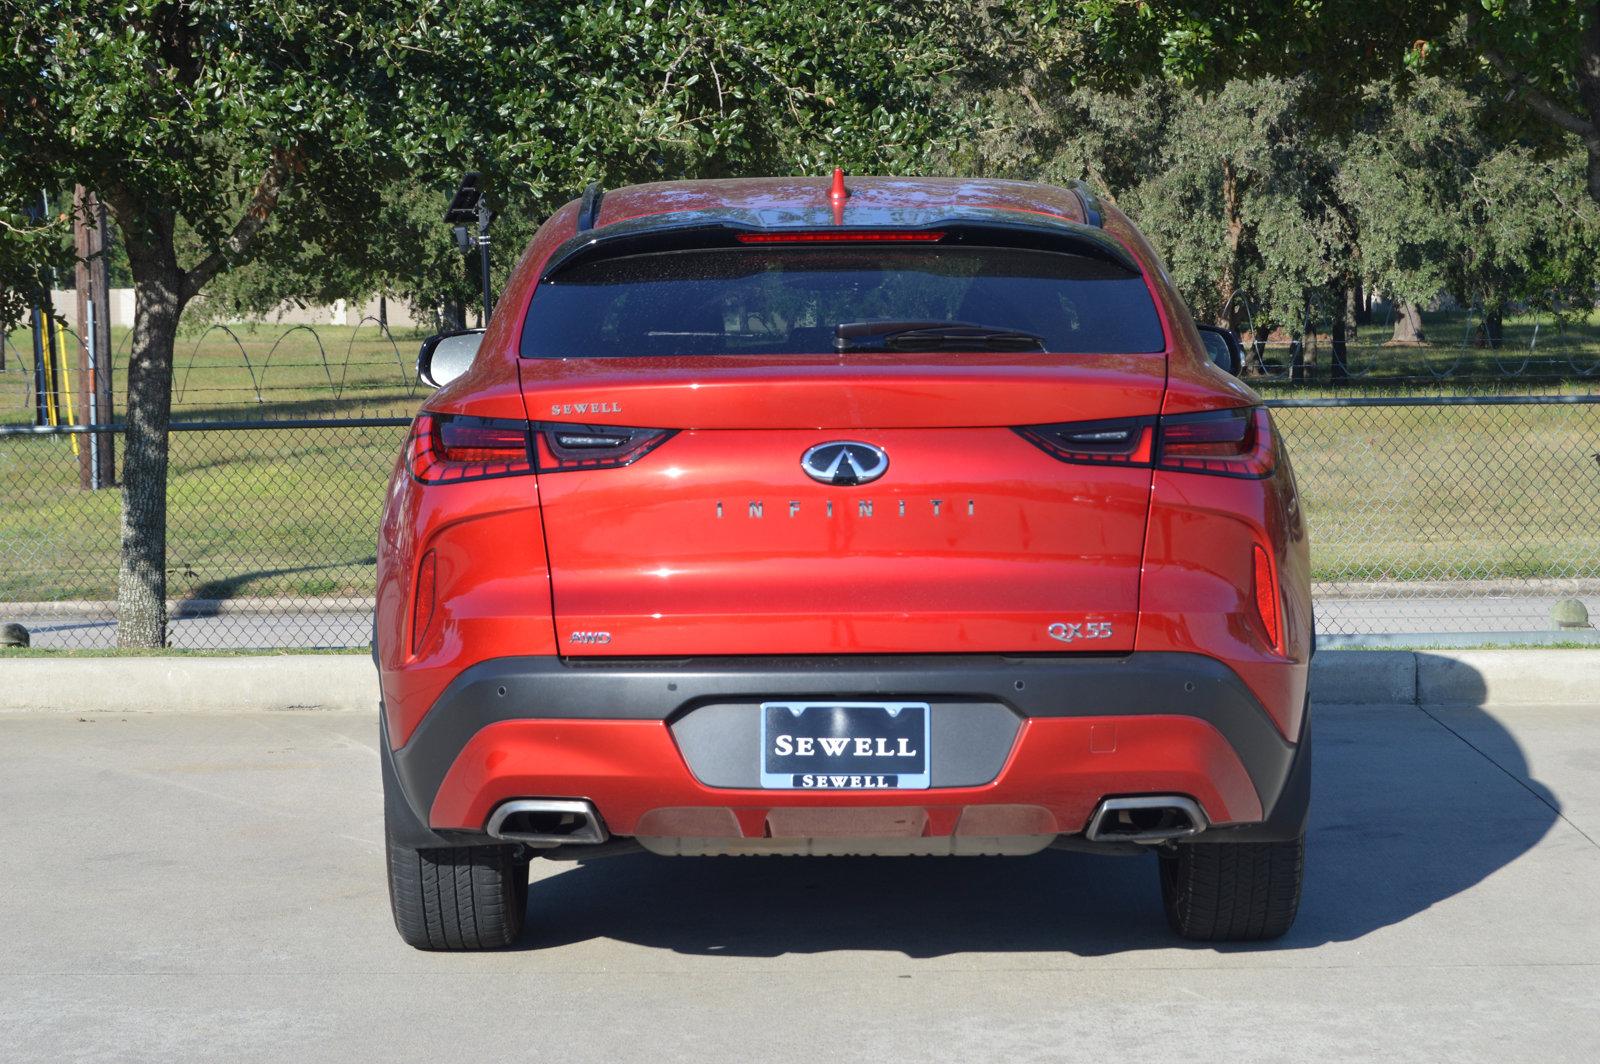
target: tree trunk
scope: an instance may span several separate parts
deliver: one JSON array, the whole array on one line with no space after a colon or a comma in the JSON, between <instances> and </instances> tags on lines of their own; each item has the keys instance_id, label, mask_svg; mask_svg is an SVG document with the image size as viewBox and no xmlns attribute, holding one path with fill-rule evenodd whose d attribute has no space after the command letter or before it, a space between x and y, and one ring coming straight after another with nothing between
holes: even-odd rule
<instances>
[{"instance_id":1,"label":"tree trunk","mask_svg":"<svg viewBox=\"0 0 1600 1064\"><path fill-rule=\"evenodd\" d=\"M1499 350L1503 336L1503 318L1501 310L1497 309L1485 313L1482 327L1485 344L1492 349Z\"/></svg>"},{"instance_id":2,"label":"tree trunk","mask_svg":"<svg viewBox=\"0 0 1600 1064\"><path fill-rule=\"evenodd\" d=\"M466 317L463 303L458 300L448 299L444 302L441 312L441 332L448 332L462 331L466 326Z\"/></svg>"},{"instance_id":3,"label":"tree trunk","mask_svg":"<svg viewBox=\"0 0 1600 1064\"><path fill-rule=\"evenodd\" d=\"M1302 308L1300 315L1303 325L1301 333L1294 334L1291 342L1290 379L1296 382L1306 382L1314 379L1316 368L1315 327L1309 301Z\"/></svg>"},{"instance_id":4,"label":"tree trunk","mask_svg":"<svg viewBox=\"0 0 1600 1064\"><path fill-rule=\"evenodd\" d=\"M1371 324L1371 293L1369 288L1365 286L1363 282L1358 280L1354 284L1350 291L1349 318L1352 325L1357 328Z\"/></svg>"},{"instance_id":5,"label":"tree trunk","mask_svg":"<svg viewBox=\"0 0 1600 1064\"><path fill-rule=\"evenodd\" d=\"M1395 304L1393 332L1391 342L1398 343L1421 343L1425 341L1424 331L1419 309L1414 303L1396 300Z\"/></svg>"},{"instance_id":6,"label":"tree trunk","mask_svg":"<svg viewBox=\"0 0 1600 1064\"><path fill-rule=\"evenodd\" d=\"M1347 329L1354 292L1341 286L1335 290L1335 310L1331 317L1331 344L1330 377L1333 382L1342 383L1348 379Z\"/></svg>"},{"instance_id":7,"label":"tree trunk","mask_svg":"<svg viewBox=\"0 0 1600 1064\"><path fill-rule=\"evenodd\" d=\"M174 265L134 262L136 312L131 359L129 363L121 521L121 553L118 580L118 645L125 647L160 647L166 644L166 535L168 448L174 344L178 322L185 301L182 294L183 275Z\"/></svg>"},{"instance_id":8,"label":"tree trunk","mask_svg":"<svg viewBox=\"0 0 1600 1064\"><path fill-rule=\"evenodd\" d=\"M1225 219L1225 228L1228 256L1218 286L1219 303L1216 324L1225 327L1233 327L1230 319L1233 301L1238 290L1239 259L1243 233L1239 184L1235 168L1231 160L1224 158L1222 194Z\"/></svg>"},{"instance_id":9,"label":"tree trunk","mask_svg":"<svg viewBox=\"0 0 1600 1064\"><path fill-rule=\"evenodd\" d=\"M1576 77L1579 98L1583 106L1582 118L1587 120L1587 130L1571 130L1580 133L1587 153L1586 182L1590 198L1600 205L1600 4L1592 4L1579 43L1579 59Z\"/></svg>"}]
</instances>

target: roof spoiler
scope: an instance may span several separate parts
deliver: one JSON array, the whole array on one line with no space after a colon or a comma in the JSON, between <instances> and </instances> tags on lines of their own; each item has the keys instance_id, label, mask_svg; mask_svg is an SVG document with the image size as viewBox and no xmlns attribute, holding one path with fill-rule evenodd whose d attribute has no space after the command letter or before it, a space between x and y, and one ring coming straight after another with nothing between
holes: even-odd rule
<instances>
[{"instance_id":1,"label":"roof spoiler","mask_svg":"<svg viewBox=\"0 0 1600 1064\"><path fill-rule=\"evenodd\" d=\"M597 181L592 181L586 187L581 197L576 226L576 233L582 233L593 229L597 221L604 193Z\"/></svg>"},{"instance_id":2,"label":"roof spoiler","mask_svg":"<svg viewBox=\"0 0 1600 1064\"><path fill-rule=\"evenodd\" d=\"M1067 183L1067 187L1077 195L1083 210L1086 224L1096 228L1103 228L1103 217L1101 201L1084 180L1075 179Z\"/></svg>"},{"instance_id":3,"label":"roof spoiler","mask_svg":"<svg viewBox=\"0 0 1600 1064\"><path fill-rule=\"evenodd\" d=\"M801 234L813 231L832 234L897 232L929 234L927 241L917 241L919 246L939 245L1036 250L1078 255L1102 260L1136 275L1143 271L1125 247L1098 227L1065 221L1019 220L1011 212L993 211L932 220L915 226L767 226L752 220L717 212L692 211L648 216L611 224L599 229L584 228L584 212L580 206L579 231L552 253L540 277L544 280L582 262L633 254L743 246L739 238L742 234L765 233Z\"/></svg>"}]
</instances>

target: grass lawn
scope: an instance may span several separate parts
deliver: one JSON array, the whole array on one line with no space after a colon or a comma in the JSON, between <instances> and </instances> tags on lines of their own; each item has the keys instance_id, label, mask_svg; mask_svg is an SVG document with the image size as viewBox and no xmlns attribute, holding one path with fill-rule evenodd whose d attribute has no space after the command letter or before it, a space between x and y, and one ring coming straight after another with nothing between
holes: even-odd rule
<instances>
[{"instance_id":1,"label":"grass lawn","mask_svg":"<svg viewBox=\"0 0 1600 1064\"><path fill-rule=\"evenodd\" d=\"M1277 409L1273 416L1289 447L1310 527L1314 578L1320 581L1417 580L1473 580L1513 577L1574 578L1600 575L1600 405L1384 407Z\"/></svg>"},{"instance_id":2,"label":"grass lawn","mask_svg":"<svg viewBox=\"0 0 1600 1064\"><path fill-rule=\"evenodd\" d=\"M1442 311L1424 314L1425 343L1418 345L1391 345L1392 323L1380 323L1362 327L1348 340L1346 362L1352 381L1406 380L1415 384L1472 385L1480 391L1511 385L1566 381L1589 387L1600 386L1600 310L1583 319L1560 322L1547 313L1529 312L1504 316L1501 339L1492 346L1479 335L1480 318L1467 311ZM1316 364L1314 379L1326 380L1331 362L1331 340L1325 331L1313 337L1307 346ZM1289 357L1287 339L1270 341L1263 356L1271 376L1287 378Z\"/></svg>"},{"instance_id":3,"label":"grass lawn","mask_svg":"<svg viewBox=\"0 0 1600 1064\"><path fill-rule=\"evenodd\" d=\"M1600 567L1600 405L1507 407L1280 409L1274 415L1290 446L1311 528L1315 578L1322 581L1427 580L1594 576ZM184 432L172 434L169 539L172 595L198 598L343 596L370 594L376 528L384 486L405 430L331 426L313 429ZM384 336L376 327L303 329L267 325L186 333L179 341L174 391L176 420L412 415L424 396L409 381L417 335ZM81 491L69 438L0 438L0 600L108 599L114 595L118 533L118 495ZM1493 386L1435 379L1437 367L1424 379L1288 390L1282 383L1255 382L1268 397L1524 390L1517 377ZM28 334L14 334L0 382L0 423L31 423ZM1580 357L1600 359L1600 325L1566 331ZM1417 358L1418 351L1357 347L1351 367L1360 373L1365 358ZM1440 346L1439 358L1506 359L1507 351ZM1463 321L1433 315L1427 324L1434 336L1446 336ZM1510 319L1506 342L1529 335L1537 321ZM1592 390L1588 381L1578 377L1553 387L1572 393ZM117 329L112 348L125 360L129 336Z\"/></svg>"},{"instance_id":4,"label":"grass lawn","mask_svg":"<svg viewBox=\"0 0 1600 1064\"><path fill-rule=\"evenodd\" d=\"M387 335L373 323L357 327L318 325L314 327L265 324L217 326L187 323L175 346L173 420L201 420L303 417L411 416L425 394L414 383L416 352L423 333L402 329ZM0 374L0 424L32 424L32 331L22 328L7 336L6 367ZM112 329L114 403L119 411L124 398L131 329ZM77 381L76 342L69 335L69 377Z\"/></svg>"},{"instance_id":5,"label":"grass lawn","mask_svg":"<svg viewBox=\"0 0 1600 1064\"><path fill-rule=\"evenodd\" d=\"M312 429L181 432L171 434L168 537L169 595L207 599L243 596L316 597L371 594L376 535L386 480L403 440L404 429L331 427ZM70 440L62 437L0 438L0 491L7 502L0 510L0 601L114 598L119 537L119 493L80 490Z\"/></svg>"}]
</instances>

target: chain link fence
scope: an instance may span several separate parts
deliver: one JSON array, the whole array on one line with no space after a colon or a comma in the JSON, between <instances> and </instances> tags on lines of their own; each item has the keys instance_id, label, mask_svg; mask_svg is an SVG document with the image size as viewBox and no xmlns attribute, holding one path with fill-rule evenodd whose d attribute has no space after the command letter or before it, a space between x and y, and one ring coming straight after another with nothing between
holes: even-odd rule
<instances>
[{"instance_id":1,"label":"chain link fence","mask_svg":"<svg viewBox=\"0 0 1600 1064\"><path fill-rule=\"evenodd\" d=\"M168 536L169 645L186 648L338 647L366 645L370 638L377 530L387 478L405 437L406 418L174 424L170 440ZM0 619L27 625L35 646L81 648L115 645L115 595L120 537L120 496L116 490L82 490L75 447L87 446L87 432L0 427L0 488L7 502L0 512L0 608Z\"/></svg>"},{"instance_id":2,"label":"chain link fence","mask_svg":"<svg viewBox=\"0 0 1600 1064\"><path fill-rule=\"evenodd\" d=\"M1486 634L1549 631L1555 604L1569 597L1600 613L1600 395L1522 395L1474 397L1382 397L1270 400L1276 424L1288 443L1307 515L1312 543L1313 586L1319 632L1332 637L1470 633Z\"/></svg>"},{"instance_id":3,"label":"chain link fence","mask_svg":"<svg viewBox=\"0 0 1600 1064\"><path fill-rule=\"evenodd\" d=\"M1289 444L1309 521L1319 630L1327 637L1374 637L1388 634L1536 632L1550 629L1552 605L1571 597L1600 612L1600 395L1491 396L1271 400L1277 425ZM403 418L177 423L171 437L168 551L172 646L190 648L352 647L369 642L376 534L386 481L409 423ZM25 623L38 647L86 648L114 646L119 530L119 493L81 489L76 449L88 445L85 431L0 425L0 620Z\"/></svg>"}]
</instances>

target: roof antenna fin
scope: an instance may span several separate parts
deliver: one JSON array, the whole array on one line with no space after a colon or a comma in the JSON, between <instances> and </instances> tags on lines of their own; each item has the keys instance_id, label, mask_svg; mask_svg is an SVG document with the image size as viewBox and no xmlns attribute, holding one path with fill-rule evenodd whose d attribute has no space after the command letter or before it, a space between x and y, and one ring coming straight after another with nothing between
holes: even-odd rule
<instances>
[{"instance_id":1,"label":"roof antenna fin","mask_svg":"<svg viewBox=\"0 0 1600 1064\"><path fill-rule=\"evenodd\" d=\"M836 167L833 174L829 195L829 200L832 207L834 224L839 225L843 224L843 212L846 200L850 194L844 183L845 176L842 168Z\"/></svg>"}]
</instances>

